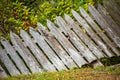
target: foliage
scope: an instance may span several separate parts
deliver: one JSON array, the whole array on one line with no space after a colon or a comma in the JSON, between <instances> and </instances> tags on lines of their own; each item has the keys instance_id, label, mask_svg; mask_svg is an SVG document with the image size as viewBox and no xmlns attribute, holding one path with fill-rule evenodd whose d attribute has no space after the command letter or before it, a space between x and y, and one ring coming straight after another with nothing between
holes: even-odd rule
<instances>
[{"instance_id":1,"label":"foliage","mask_svg":"<svg viewBox=\"0 0 120 80\"><path fill-rule=\"evenodd\" d=\"M38 16L40 17L39 20L42 24L46 24L46 19L51 19L49 20L55 21L55 17L58 16L63 16L64 14L65 13L69 15L70 16L72 16L71 11L71 9L73 9L77 11L79 11L79 6L81 6L85 8L87 11L88 7L88 4L93 4L94 3L93 0L62 0L58 2L52 1L51 2L47 1L45 2L39 6L39 10L38 14L39 12Z\"/></svg>"},{"instance_id":2,"label":"foliage","mask_svg":"<svg viewBox=\"0 0 120 80\"><path fill-rule=\"evenodd\" d=\"M114 57L110 58L103 58L99 60L103 63L103 65L108 66L118 64L120 61L120 57Z\"/></svg>"},{"instance_id":3,"label":"foliage","mask_svg":"<svg viewBox=\"0 0 120 80\"><path fill-rule=\"evenodd\" d=\"M26 6L24 6L22 2L14 1L16 2L11 2L11 0L4 0L0 2L0 12L1 10L0 17L1 17L0 22L0 29L1 33L0 31L0 37L1 35L8 38L10 36L8 36L10 31L12 31L16 33L19 33L20 29L28 30L29 26L36 26L36 24L38 21L37 16L31 9Z\"/></svg>"},{"instance_id":4,"label":"foliage","mask_svg":"<svg viewBox=\"0 0 120 80\"><path fill-rule=\"evenodd\" d=\"M18 32L21 28L22 29L26 30L30 27L28 26L35 26L37 22L37 15L35 15L33 11L29 10L31 9L26 7L28 6L24 6L22 2L21 3L17 1L15 2L13 2L11 8L12 6L12 17L8 19L8 21L16 24L15 27ZM17 24L18 27L16 27Z\"/></svg>"},{"instance_id":5,"label":"foliage","mask_svg":"<svg viewBox=\"0 0 120 80\"><path fill-rule=\"evenodd\" d=\"M98 80L96 79L103 80L109 80L109 79L113 80L117 80L117 77L119 80L119 76L118 76L120 73L120 67L97 67L94 69L87 67L89 68L74 69L67 71L51 72L45 72L41 74L24 75L18 76L10 77L3 79L0 80Z\"/></svg>"},{"instance_id":6,"label":"foliage","mask_svg":"<svg viewBox=\"0 0 120 80\"><path fill-rule=\"evenodd\" d=\"M72 15L71 13L71 9L73 9L77 11L79 11L79 6L81 6L85 8L87 11L88 5L88 4L92 4L94 3L93 0L2 0L0 3L0 12L1 10L0 17L1 17L0 22L0 37L1 35L5 37L10 37L8 36L10 31L12 31L16 33L19 33L20 29L28 30L29 28L29 26L35 27L38 21L45 25L46 25L46 19L48 19L54 21L55 21L55 17L58 16L63 16L64 14L65 13L71 16Z\"/></svg>"},{"instance_id":7,"label":"foliage","mask_svg":"<svg viewBox=\"0 0 120 80\"><path fill-rule=\"evenodd\" d=\"M10 0L3 0L1 1L0 2L0 37L2 34L2 36L6 36L7 33L8 35L9 30L13 28L8 26L8 25L12 25L7 21L8 17L9 19L11 15L10 7L11 3ZM3 35L3 34L4 34L5 35Z\"/></svg>"}]
</instances>

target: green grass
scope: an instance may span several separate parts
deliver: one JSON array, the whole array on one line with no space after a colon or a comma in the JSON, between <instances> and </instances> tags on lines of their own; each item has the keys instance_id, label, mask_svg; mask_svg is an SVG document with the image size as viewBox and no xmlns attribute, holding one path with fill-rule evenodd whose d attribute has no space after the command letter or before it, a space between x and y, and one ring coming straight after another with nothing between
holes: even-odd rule
<instances>
[{"instance_id":1,"label":"green grass","mask_svg":"<svg viewBox=\"0 0 120 80\"><path fill-rule=\"evenodd\" d=\"M119 80L120 78L120 66L118 67L95 67L94 69L92 68L91 68L87 67L89 68L74 69L66 71L54 72L45 72L41 74L24 75L17 76L5 78L4 79L0 79L1 80L98 80L96 79L101 80Z\"/></svg>"}]
</instances>

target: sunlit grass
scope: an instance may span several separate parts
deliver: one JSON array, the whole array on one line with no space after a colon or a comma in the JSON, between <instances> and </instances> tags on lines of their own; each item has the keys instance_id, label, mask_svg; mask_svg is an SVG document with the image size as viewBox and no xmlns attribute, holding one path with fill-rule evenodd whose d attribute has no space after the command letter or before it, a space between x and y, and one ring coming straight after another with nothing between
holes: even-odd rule
<instances>
[{"instance_id":1,"label":"sunlit grass","mask_svg":"<svg viewBox=\"0 0 120 80\"><path fill-rule=\"evenodd\" d=\"M87 67L89 68L74 69L66 71L52 72L45 72L41 74L24 75L17 76L5 78L4 79L0 79L1 80L98 80L96 79L101 80L119 80L120 78L120 67L97 67L93 69L94 68L91 68Z\"/></svg>"}]
</instances>

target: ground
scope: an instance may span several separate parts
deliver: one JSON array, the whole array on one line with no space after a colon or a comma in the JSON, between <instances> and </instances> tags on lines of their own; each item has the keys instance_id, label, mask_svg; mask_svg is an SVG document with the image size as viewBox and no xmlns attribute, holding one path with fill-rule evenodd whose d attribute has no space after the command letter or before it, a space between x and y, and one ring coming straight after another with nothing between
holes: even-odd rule
<instances>
[{"instance_id":1,"label":"ground","mask_svg":"<svg viewBox=\"0 0 120 80\"><path fill-rule=\"evenodd\" d=\"M5 78L4 79L0 79L1 80L120 80L120 66L115 67L117 66L113 67L102 67L90 68L90 67L78 69L72 69L67 71L51 72L47 72L40 74L24 75L17 76Z\"/></svg>"}]
</instances>

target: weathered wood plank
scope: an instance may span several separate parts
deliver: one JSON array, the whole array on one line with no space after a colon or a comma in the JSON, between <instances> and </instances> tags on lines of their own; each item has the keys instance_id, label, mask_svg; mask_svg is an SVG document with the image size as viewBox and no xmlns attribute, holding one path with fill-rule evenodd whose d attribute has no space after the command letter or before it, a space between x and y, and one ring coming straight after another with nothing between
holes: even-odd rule
<instances>
[{"instance_id":1,"label":"weathered wood plank","mask_svg":"<svg viewBox=\"0 0 120 80\"><path fill-rule=\"evenodd\" d=\"M105 44L103 42L96 34L92 29L87 23L78 13L73 10L73 15L80 25L85 29L89 36L91 36L91 37L103 51L110 57L112 57L112 54ZM81 9L80 12L82 12Z\"/></svg>"},{"instance_id":2,"label":"weathered wood plank","mask_svg":"<svg viewBox=\"0 0 120 80\"><path fill-rule=\"evenodd\" d=\"M103 3L103 4L107 11L115 21L120 27L120 15L116 13L114 7L116 6L111 6L113 5L109 2L111 1L108 1L104 0ZM118 8L119 8L119 7L118 6ZM117 9L117 8L116 7L116 9ZM119 13L119 10L118 11Z\"/></svg>"},{"instance_id":3,"label":"weathered wood plank","mask_svg":"<svg viewBox=\"0 0 120 80\"><path fill-rule=\"evenodd\" d=\"M88 63L82 58L81 54L80 56L79 54L75 48L73 46L65 37L57 28L52 22L48 20L47 23L49 28L51 32L60 43L65 49L73 59L79 67L80 67L85 64Z\"/></svg>"},{"instance_id":4,"label":"weathered wood plank","mask_svg":"<svg viewBox=\"0 0 120 80\"><path fill-rule=\"evenodd\" d=\"M105 42L113 51L115 53L118 55L119 55L119 52L116 48L117 45L116 44L112 44L112 43L109 39L102 31L99 27L94 21L86 12L85 10L81 8L80 11L81 9L81 13L82 15L91 26L97 33Z\"/></svg>"},{"instance_id":5,"label":"weathered wood plank","mask_svg":"<svg viewBox=\"0 0 120 80\"><path fill-rule=\"evenodd\" d=\"M111 29L109 26L110 26L100 14L91 4L89 7L89 10L92 15L98 23L100 26L101 24L101 26L107 33L111 39L115 42L118 47L120 47L120 37L118 37L116 33L112 30Z\"/></svg>"},{"instance_id":6,"label":"weathered wood plank","mask_svg":"<svg viewBox=\"0 0 120 80\"><path fill-rule=\"evenodd\" d=\"M110 26L112 29L113 30L117 33L120 38L120 25L119 27L116 23L108 13L104 7L100 4L99 3L97 9L99 12L107 22Z\"/></svg>"},{"instance_id":7,"label":"weathered wood plank","mask_svg":"<svg viewBox=\"0 0 120 80\"><path fill-rule=\"evenodd\" d=\"M54 50L64 63L69 69L71 69L77 67L76 65L71 58L62 47L59 43L54 36L54 34L53 36L50 32L46 31L48 30L44 28L44 26L39 23L38 26L38 28L41 34L42 33L46 38L45 39Z\"/></svg>"},{"instance_id":8,"label":"weathered wood plank","mask_svg":"<svg viewBox=\"0 0 120 80\"><path fill-rule=\"evenodd\" d=\"M69 25L67 25L65 21L60 17L60 16L56 18L58 26L61 28L62 28L62 31L64 28L64 32L68 34L67 36L68 36L70 40L80 52L87 60L89 63L90 63L97 59L92 53L85 45L74 33L74 32L71 31L69 27Z\"/></svg>"},{"instance_id":9,"label":"weathered wood plank","mask_svg":"<svg viewBox=\"0 0 120 80\"><path fill-rule=\"evenodd\" d=\"M5 71L0 64L0 78L4 78L7 77L7 73Z\"/></svg>"},{"instance_id":10,"label":"weathered wood plank","mask_svg":"<svg viewBox=\"0 0 120 80\"><path fill-rule=\"evenodd\" d=\"M23 30L22 31L21 29L20 34L26 44L31 50L37 59L38 59L39 63L41 63L41 64L46 71L56 71L55 66L54 68L53 64L50 63L50 62L45 56L42 52L35 44L34 42L33 44L33 42L28 34L28 33Z\"/></svg>"},{"instance_id":11,"label":"weathered wood plank","mask_svg":"<svg viewBox=\"0 0 120 80\"><path fill-rule=\"evenodd\" d=\"M38 44L47 56L51 61L55 67L59 70L67 70L67 69L63 63L57 56L54 52L45 41L43 36L39 35L39 33L32 29L30 29L30 33L33 37L35 40L37 44L38 42Z\"/></svg>"},{"instance_id":12,"label":"weathered wood plank","mask_svg":"<svg viewBox=\"0 0 120 80\"><path fill-rule=\"evenodd\" d=\"M16 75L20 75L20 73L12 62L7 55L8 54L4 51L6 50L3 50L0 46L0 61L1 59L2 63L4 63L4 64L11 76Z\"/></svg>"},{"instance_id":13,"label":"weathered wood plank","mask_svg":"<svg viewBox=\"0 0 120 80\"><path fill-rule=\"evenodd\" d=\"M102 48L105 50L106 54L110 57L114 56L113 55L110 51L109 48L110 47L116 54L119 54L119 52L108 38L99 27L87 13L83 8L80 8L81 15L85 18L85 19L91 26L96 32L96 34L97 32L99 36L103 39L105 43L104 42ZM92 36L93 40L95 36L96 38L95 37L96 40L94 41L98 42L99 46L100 45L99 41L102 42L102 40L97 36L92 35L93 37ZM91 28L89 32L90 34L92 34L90 33L95 34L92 30ZM104 44L107 43L107 44L109 47L108 47ZM90 27L89 26L89 28L90 28ZM107 53L107 51L108 51L108 52Z\"/></svg>"},{"instance_id":14,"label":"weathered wood plank","mask_svg":"<svg viewBox=\"0 0 120 80\"><path fill-rule=\"evenodd\" d=\"M67 22L75 32L80 38L80 40L81 38L83 42L84 40L84 42L94 54L95 56L96 54L97 58L101 58L104 57L103 53L99 50L101 49L98 49L94 42L84 33L77 23L74 22L72 18L65 14L65 19Z\"/></svg>"},{"instance_id":15,"label":"weathered wood plank","mask_svg":"<svg viewBox=\"0 0 120 80\"><path fill-rule=\"evenodd\" d=\"M27 65L31 71L33 73L37 73L42 72L42 70L39 65L34 58L27 48L26 48L22 42L22 40L15 34L11 32L10 37L11 35L11 41L15 47L15 48L19 53Z\"/></svg>"},{"instance_id":16,"label":"weathered wood plank","mask_svg":"<svg viewBox=\"0 0 120 80\"><path fill-rule=\"evenodd\" d=\"M11 57L12 58L16 65L19 69L22 74L29 74L30 72L29 71L23 62L17 54L14 48L13 49L13 45L12 47L9 42L6 40L1 40L2 45L4 46L7 52Z\"/></svg>"},{"instance_id":17,"label":"weathered wood plank","mask_svg":"<svg viewBox=\"0 0 120 80\"><path fill-rule=\"evenodd\" d=\"M109 3L110 7L111 5L112 10L114 10L114 12L120 16L120 7L118 6L116 1L114 0L109 0L110 5Z\"/></svg>"}]
</instances>

